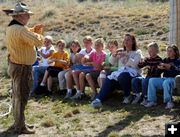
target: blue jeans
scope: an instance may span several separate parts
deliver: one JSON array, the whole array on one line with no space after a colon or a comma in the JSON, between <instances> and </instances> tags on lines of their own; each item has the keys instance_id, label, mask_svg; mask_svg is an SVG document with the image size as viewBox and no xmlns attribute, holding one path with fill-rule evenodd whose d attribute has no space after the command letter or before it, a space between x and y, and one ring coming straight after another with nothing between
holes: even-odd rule
<instances>
[{"instance_id":1,"label":"blue jeans","mask_svg":"<svg viewBox=\"0 0 180 137\"><path fill-rule=\"evenodd\" d=\"M145 97L147 96L148 84L150 77L145 77L147 78L141 77L136 77L134 78L133 78L131 82L132 82L132 87L133 93L140 93L141 89L142 91L142 95L140 96Z\"/></svg>"},{"instance_id":2,"label":"blue jeans","mask_svg":"<svg viewBox=\"0 0 180 137\"><path fill-rule=\"evenodd\" d=\"M148 101L153 102L157 102L156 91L159 90L163 90L163 94L164 98L163 96L164 103L171 102L172 100L172 93L175 87L175 78L169 77L170 78L165 78L166 77L162 78L152 78L149 80L148 91Z\"/></svg>"},{"instance_id":3,"label":"blue jeans","mask_svg":"<svg viewBox=\"0 0 180 137\"><path fill-rule=\"evenodd\" d=\"M47 66L34 66L33 69L33 81L32 94L34 92L38 85L40 75L41 76L43 76L47 68Z\"/></svg>"},{"instance_id":4,"label":"blue jeans","mask_svg":"<svg viewBox=\"0 0 180 137\"><path fill-rule=\"evenodd\" d=\"M122 89L124 92L124 96L126 97L130 95L131 85L130 87L131 83L131 80L132 78L128 72L123 72L125 73L121 73L118 78L118 81L112 80L108 80L110 79L106 78L104 84L103 82L102 88L101 88L97 97L97 99L101 100L102 102L116 89Z\"/></svg>"}]
</instances>

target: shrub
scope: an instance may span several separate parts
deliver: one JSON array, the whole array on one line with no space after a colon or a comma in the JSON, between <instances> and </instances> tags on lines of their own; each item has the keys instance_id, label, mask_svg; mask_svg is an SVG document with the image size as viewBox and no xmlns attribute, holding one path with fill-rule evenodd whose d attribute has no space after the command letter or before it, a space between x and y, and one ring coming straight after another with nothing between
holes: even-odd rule
<instances>
[{"instance_id":1,"label":"shrub","mask_svg":"<svg viewBox=\"0 0 180 137\"><path fill-rule=\"evenodd\" d=\"M152 34L152 30L148 29L141 28L137 30L136 29L135 34L139 35Z\"/></svg>"}]
</instances>

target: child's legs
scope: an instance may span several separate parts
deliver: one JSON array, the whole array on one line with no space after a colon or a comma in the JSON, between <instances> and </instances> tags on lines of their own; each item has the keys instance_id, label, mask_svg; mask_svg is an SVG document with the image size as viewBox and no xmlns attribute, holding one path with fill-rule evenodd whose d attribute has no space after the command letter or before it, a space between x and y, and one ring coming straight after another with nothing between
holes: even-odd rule
<instances>
[{"instance_id":1,"label":"child's legs","mask_svg":"<svg viewBox=\"0 0 180 137\"><path fill-rule=\"evenodd\" d=\"M84 92L85 88L85 73L83 72L82 71L79 75L79 79L80 91L83 92Z\"/></svg>"},{"instance_id":2,"label":"child's legs","mask_svg":"<svg viewBox=\"0 0 180 137\"><path fill-rule=\"evenodd\" d=\"M147 97L148 84L150 77L145 77L147 78L142 79L142 95L143 97Z\"/></svg>"},{"instance_id":3,"label":"child's legs","mask_svg":"<svg viewBox=\"0 0 180 137\"><path fill-rule=\"evenodd\" d=\"M66 70L59 72L58 75L59 86L60 90L66 89L66 83L65 74L66 74L68 70Z\"/></svg>"},{"instance_id":4,"label":"child's legs","mask_svg":"<svg viewBox=\"0 0 180 137\"><path fill-rule=\"evenodd\" d=\"M48 70L46 70L44 75L43 78L43 79L41 83L45 84L47 80L49 74Z\"/></svg>"},{"instance_id":5,"label":"child's legs","mask_svg":"<svg viewBox=\"0 0 180 137\"><path fill-rule=\"evenodd\" d=\"M137 94L135 93L140 93L142 85L141 83L143 78L144 77L134 77L136 78L132 78L131 82L133 94L134 93Z\"/></svg>"},{"instance_id":6,"label":"child's legs","mask_svg":"<svg viewBox=\"0 0 180 137\"><path fill-rule=\"evenodd\" d=\"M176 87L178 95L180 95L180 75L178 75L175 77Z\"/></svg>"},{"instance_id":7,"label":"child's legs","mask_svg":"<svg viewBox=\"0 0 180 137\"><path fill-rule=\"evenodd\" d=\"M147 94L149 103L150 102L157 102L156 92L158 88L160 91L163 87L162 86L164 79L162 78L151 78L149 79L148 88L148 93Z\"/></svg>"},{"instance_id":8,"label":"child's legs","mask_svg":"<svg viewBox=\"0 0 180 137\"><path fill-rule=\"evenodd\" d=\"M101 88L106 78L106 74L105 70L102 70L100 73L99 77L98 78L98 84L100 88Z\"/></svg>"},{"instance_id":9,"label":"child's legs","mask_svg":"<svg viewBox=\"0 0 180 137\"><path fill-rule=\"evenodd\" d=\"M82 71L76 70L78 71L74 70L72 72L73 77L77 90L80 90L79 75L81 72Z\"/></svg>"},{"instance_id":10,"label":"child's legs","mask_svg":"<svg viewBox=\"0 0 180 137\"><path fill-rule=\"evenodd\" d=\"M94 80L97 80L98 77L100 72L96 71L98 72L91 72L86 74L86 79L88 83L91 88L91 89L93 92L97 92L96 87L96 83L98 83Z\"/></svg>"},{"instance_id":11,"label":"child's legs","mask_svg":"<svg viewBox=\"0 0 180 137\"><path fill-rule=\"evenodd\" d=\"M69 71L65 74L66 84L67 89L72 89L73 87L73 80L72 71L71 70Z\"/></svg>"},{"instance_id":12,"label":"child's legs","mask_svg":"<svg viewBox=\"0 0 180 137\"><path fill-rule=\"evenodd\" d=\"M163 87L164 97L164 103L171 102L172 102L172 93L175 87L175 78L166 78L163 83Z\"/></svg>"},{"instance_id":13,"label":"child's legs","mask_svg":"<svg viewBox=\"0 0 180 137\"><path fill-rule=\"evenodd\" d=\"M57 77L59 73L60 72L64 69L57 67L52 67L52 68L48 70L49 78L48 77L48 82L47 86L49 91L51 91L52 85L52 81L53 79L51 78L56 77Z\"/></svg>"},{"instance_id":14,"label":"child's legs","mask_svg":"<svg viewBox=\"0 0 180 137\"><path fill-rule=\"evenodd\" d=\"M50 91L52 91L52 81L53 81L51 76L49 76L47 80L47 89Z\"/></svg>"},{"instance_id":15,"label":"child's legs","mask_svg":"<svg viewBox=\"0 0 180 137\"><path fill-rule=\"evenodd\" d=\"M40 75L38 69L39 67L38 66L34 66L33 69L33 82L32 91L33 93L38 85L38 80Z\"/></svg>"}]
</instances>

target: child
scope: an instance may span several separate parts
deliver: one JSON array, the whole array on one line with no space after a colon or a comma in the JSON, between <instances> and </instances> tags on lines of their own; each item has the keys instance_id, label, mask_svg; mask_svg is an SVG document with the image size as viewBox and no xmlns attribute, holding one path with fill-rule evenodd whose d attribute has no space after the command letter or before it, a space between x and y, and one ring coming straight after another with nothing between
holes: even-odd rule
<instances>
[{"instance_id":1,"label":"child","mask_svg":"<svg viewBox=\"0 0 180 137\"><path fill-rule=\"evenodd\" d=\"M58 73L61 71L65 70L69 68L69 56L67 52L65 50L64 52L65 45L65 41L63 40L59 40L57 43L57 47L58 51L54 53L53 54L49 59L48 62L49 64L54 63L54 66L49 66L45 72L43 79L40 85L44 87L47 80L47 86L48 90L47 94L52 94L51 90L52 86L52 77L57 77Z\"/></svg>"},{"instance_id":2,"label":"child","mask_svg":"<svg viewBox=\"0 0 180 137\"><path fill-rule=\"evenodd\" d=\"M143 101L141 104L144 105L146 104L147 94L148 82L151 77L160 77L161 73L157 66L162 62L162 59L158 56L159 48L158 44L154 42L153 42L148 45L148 49L149 57L145 58L144 61L142 61L137 65L141 68L146 67L147 70L148 68L147 74L144 78L144 76L136 77L132 79L132 89L135 96L134 101L133 99L132 104L137 104L142 97ZM142 93L140 96L140 92L142 88Z\"/></svg>"},{"instance_id":3,"label":"child","mask_svg":"<svg viewBox=\"0 0 180 137\"><path fill-rule=\"evenodd\" d=\"M84 74L82 77L80 74L82 71L83 70L88 68L90 66L87 66L81 65L81 61L84 56L88 56L87 57L94 51L96 51L92 48L93 42L92 37L88 36L86 36L83 40L84 46L85 48L81 50L78 54L75 55L75 62L78 62L79 64L80 65L75 65L73 66L71 71L69 71L66 75L66 79L67 83L66 83L67 88L67 92L70 93L72 92L73 85L73 81L75 83L76 87L77 94L78 93L82 93L83 96L83 92L80 91L84 91L84 87L86 86L82 85L81 85L82 89L80 89L80 84L82 84L83 83L78 82L85 79L85 78Z\"/></svg>"},{"instance_id":4,"label":"child","mask_svg":"<svg viewBox=\"0 0 180 137\"><path fill-rule=\"evenodd\" d=\"M180 66L179 51L177 46L173 45L172 46L168 46L167 51L167 58L165 58L161 64L157 67L163 71L163 77L161 78L152 78L149 80L148 91L147 98L148 96L148 102L145 106L145 107L149 107L156 106L157 102L156 91L159 90L163 90L163 93L164 103L166 103L165 109L170 109L174 107L174 104L172 100L172 94L173 90L175 87L175 77L180 74Z\"/></svg>"},{"instance_id":5,"label":"child","mask_svg":"<svg viewBox=\"0 0 180 137\"><path fill-rule=\"evenodd\" d=\"M77 61L75 61L75 57L77 53L78 54L80 52L81 48L80 44L78 40L75 40L71 42L70 47L70 67L74 66L73 65L77 64ZM70 69L69 69L59 72L58 76L59 84L60 91L65 91L66 89L66 83L67 79L66 78L66 74L70 71L72 70ZM68 91L65 97L65 99L66 99L70 97L71 97L72 93L72 91ZM70 83L68 80L68 84Z\"/></svg>"},{"instance_id":6,"label":"child","mask_svg":"<svg viewBox=\"0 0 180 137\"><path fill-rule=\"evenodd\" d=\"M97 94L97 92L95 84L99 75L101 70L102 70L103 67L102 64L105 60L106 54L103 50L104 48L104 40L101 38L97 39L96 38L95 45L95 49L96 51L91 53L89 58L84 60L83 64L90 66L93 66L94 68L94 69L87 72L85 72L86 76L86 79L91 88L91 89L93 92L92 97L91 95L91 100L94 100Z\"/></svg>"},{"instance_id":7,"label":"child","mask_svg":"<svg viewBox=\"0 0 180 137\"><path fill-rule=\"evenodd\" d=\"M117 70L118 68L118 64L112 65L109 61L110 56L114 53L115 53L118 47L118 42L116 40L112 40L108 42L107 49L108 47L109 52L106 56L105 62L103 64L103 69L105 69L101 71L99 76L97 80L98 82L99 87L101 88L104 81L107 75L111 74L111 72Z\"/></svg>"},{"instance_id":8,"label":"child","mask_svg":"<svg viewBox=\"0 0 180 137\"><path fill-rule=\"evenodd\" d=\"M37 51L38 53L41 57L40 62L38 66L33 66L33 85L31 95L33 95L38 85L39 79L40 76L43 75L44 75L45 71L49 65L48 62L48 58L53 54L54 50L54 48L52 44L53 40L54 39L50 36L45 36L44 46L42 47L38 50Z\"/></svg>"}]
</instances>

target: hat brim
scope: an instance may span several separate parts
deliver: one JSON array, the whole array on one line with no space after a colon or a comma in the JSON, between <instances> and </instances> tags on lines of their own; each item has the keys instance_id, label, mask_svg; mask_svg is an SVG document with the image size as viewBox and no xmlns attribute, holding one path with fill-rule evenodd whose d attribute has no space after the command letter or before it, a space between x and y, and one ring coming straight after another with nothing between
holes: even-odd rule
<instances>
[{"instance_id":1,"label":"hat brim","mask_svg":"<svg viewBox=\"0 0 180 137\"><path fill-rule=\"evenodd\" d=\"M6 15L12 16L26 14L33 15L33 12L31 11L25 11L19 12L15 12L14 9L9 9L5 10L1 10L6 13Z\"/></svg>"}]
</instances>

